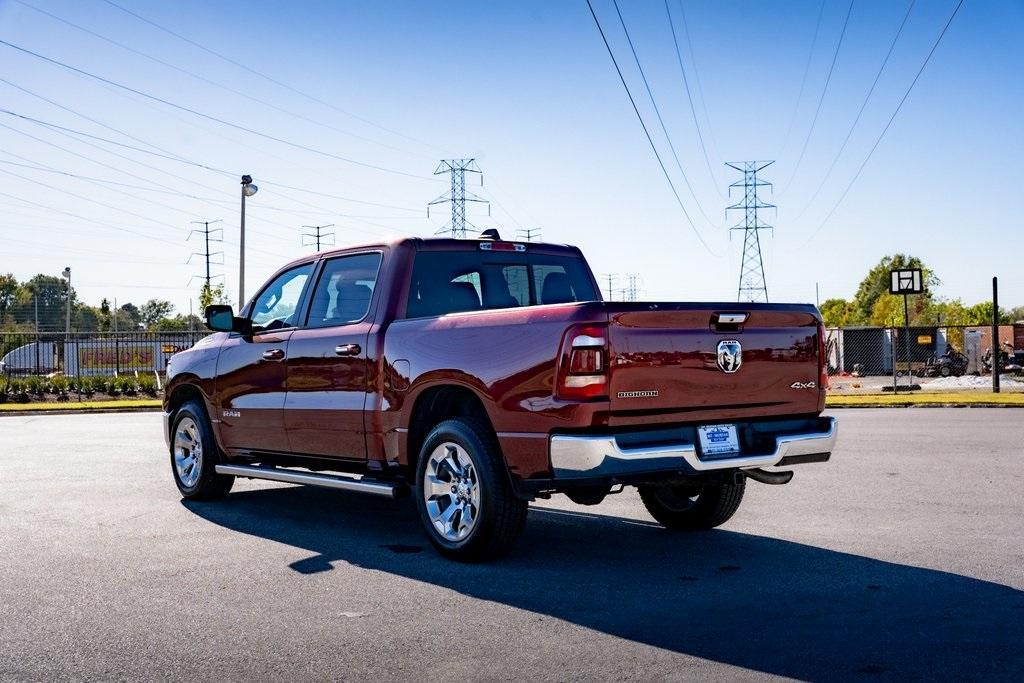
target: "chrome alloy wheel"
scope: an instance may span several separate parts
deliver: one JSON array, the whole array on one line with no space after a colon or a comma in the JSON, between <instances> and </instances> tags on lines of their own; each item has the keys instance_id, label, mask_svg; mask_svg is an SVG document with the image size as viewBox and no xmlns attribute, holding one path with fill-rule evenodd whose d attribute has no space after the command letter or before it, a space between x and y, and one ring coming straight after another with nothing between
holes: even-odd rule
<instances>
[{"instance_id":1,"label":"chrome alloy wheel","mask_svg":"<svg viewBox=\"0 0 1024 683\"><path fill-rule=\"evenodd\" d=\"M199 480L202 463L203 448L198 425L192 417L184 417L178 424L175 432L173 450L174 463L177 475L183 487L191 489Z\"/></svg>"},{"instance_id":2,"label":"chrome alloy wheel","mask_svg":"<svg viewBox=\"0 0 1024 683\"><path fill-rule=\"evenodd\" d=\"M445 442L436 447L429 456L423 481L423 494L427 512L436 531L446 540L452 542L461 541L469 535L477 523L480 511L480 487L477 470L471 457L463 447L451 442Z\"/></svg>"}]
</instances>

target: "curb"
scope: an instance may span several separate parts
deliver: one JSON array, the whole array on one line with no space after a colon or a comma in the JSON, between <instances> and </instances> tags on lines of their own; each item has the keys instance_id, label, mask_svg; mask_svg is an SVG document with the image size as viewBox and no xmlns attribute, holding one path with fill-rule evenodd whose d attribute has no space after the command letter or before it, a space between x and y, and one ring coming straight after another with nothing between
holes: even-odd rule
<instances>
[{"instance_id":1,"label":"curb","mask_svg":"<svg viewBox=\"0 0 1024 683\"><path fill-rule=\"evenodd\" d=\"M992 409L1024 409L1024 404L988 403L918 403L902 402L900 403L864 403L842 404L826 404L826 410L833 409L888 408L969 408Z\"/></svg>"},{"instance_id":2,"label":"curb","mask_svg":"<svg viewBox=\"0 0 1024 683\"><path fill-rule=\"evenodd\" d=\"M88 409L37 409L0 411L0 418L7 416L24 416L57 415L100 414L125 413L162 412L162 408L158 406L127 406L123 407L115 407Z\"/></svg>"}]
</instances>

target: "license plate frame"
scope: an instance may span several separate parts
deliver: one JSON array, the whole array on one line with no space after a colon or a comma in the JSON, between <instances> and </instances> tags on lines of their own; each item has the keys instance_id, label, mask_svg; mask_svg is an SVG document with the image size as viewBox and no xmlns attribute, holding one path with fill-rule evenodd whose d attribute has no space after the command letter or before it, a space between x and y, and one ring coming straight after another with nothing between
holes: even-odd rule
<instances>
[{"instance_id":1,"label":"license plate frame","mask_svg":"<svg viewBox=\"0 0 1024 683\"><path fill-rule=\"evenodd\" d=\"M702 456L713 457L735 455L741 453L737 427L735 424L717 424L711 425L697 426L698 438Z\"/></svg>"}]
</instances>

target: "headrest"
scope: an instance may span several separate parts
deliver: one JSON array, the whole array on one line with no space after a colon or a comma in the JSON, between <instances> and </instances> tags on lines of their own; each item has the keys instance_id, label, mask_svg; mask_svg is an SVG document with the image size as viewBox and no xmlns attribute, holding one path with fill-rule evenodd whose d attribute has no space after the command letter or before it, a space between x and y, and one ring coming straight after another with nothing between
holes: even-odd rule
<instances>
[{"instance_id":1,"label":"headrest","mask_svg":"<svg viewBox=\"0 0 1024 683\"><path fill-rule=\"evenodd\" d=\"M450 282L447 286L447 296L448 304L446 312L450 313L453 312L472 311L481 309L481 303L475 287L469 282Z\"/></svg>"},{"instance_id":2,"label":"headrest","mask_svg":"<svg viewBox=\"0 0 1024 683\"><path fill-rule=\"evenodd\" d=\"M568 275L564 273L552 272L546 275L543 282L541 296L541 302L544 304L550 304L574 302L576 300Z\"/></svg>"}]
</instances>

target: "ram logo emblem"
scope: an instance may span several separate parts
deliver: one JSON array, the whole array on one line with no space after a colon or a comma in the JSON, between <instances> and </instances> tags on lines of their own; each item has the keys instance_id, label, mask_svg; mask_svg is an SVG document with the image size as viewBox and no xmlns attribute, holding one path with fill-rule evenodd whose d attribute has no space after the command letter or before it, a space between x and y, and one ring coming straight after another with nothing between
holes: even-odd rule
<instances>
[{"instance_id":1,"label":"ram logo emblem","mask_svg":"<svg viewBox=\"0 0 1024 683\"><path fill-rule=\"evenodd\" d=\"M734 373L739 369L742 363L742 350L740 342L736 340L723 340L718 343L717 350L717 364L722 371L729 374Z\"/></svg>"}]
</instances>

